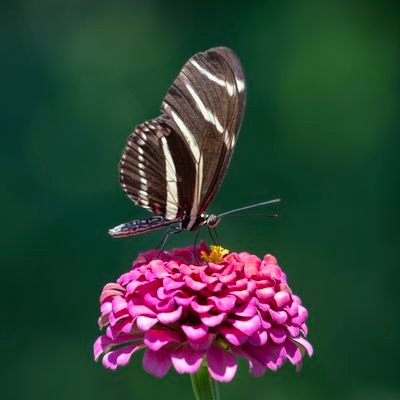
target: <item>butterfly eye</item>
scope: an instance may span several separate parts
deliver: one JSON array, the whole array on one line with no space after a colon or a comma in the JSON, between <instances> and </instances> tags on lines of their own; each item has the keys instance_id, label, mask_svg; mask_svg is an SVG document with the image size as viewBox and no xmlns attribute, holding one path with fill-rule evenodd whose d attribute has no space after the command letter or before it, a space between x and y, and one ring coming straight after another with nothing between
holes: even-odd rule
<instances>
[{"instance_id":1,"label":"butterfly eye","mask_svg":"<svg viewBox=\"0 0 400 400\"><path fill-rule=\"evenodd\" d=\"M213 228L217 226L220 220L221 219L217 216L213 214L211 214L207 219L206 223L208 227Z\"/></svg>"}]
</instances>

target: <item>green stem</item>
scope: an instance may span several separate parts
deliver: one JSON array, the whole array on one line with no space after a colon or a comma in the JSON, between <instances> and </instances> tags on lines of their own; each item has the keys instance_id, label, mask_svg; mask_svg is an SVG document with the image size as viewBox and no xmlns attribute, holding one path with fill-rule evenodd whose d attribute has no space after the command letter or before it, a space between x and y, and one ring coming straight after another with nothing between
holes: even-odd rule
<instances>
[{"instance_id":1,"label":"green stem","mask_svg":"<svg viewBox=\"0 0 400 400\"><path fill-rule=\"evenodd\" d=\"M217 382L212 379L208 371L207 365L203 364L200 368L197 373L191 375L192 385L196 400L220 400L219 392Z\"/></svg>"}]
</instances>

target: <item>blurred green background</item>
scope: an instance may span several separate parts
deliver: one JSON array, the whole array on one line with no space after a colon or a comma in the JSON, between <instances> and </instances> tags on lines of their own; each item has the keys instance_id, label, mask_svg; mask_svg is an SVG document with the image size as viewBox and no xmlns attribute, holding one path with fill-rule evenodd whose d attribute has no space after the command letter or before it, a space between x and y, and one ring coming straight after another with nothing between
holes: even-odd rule
<instances>
[{"instance_id":1,"label":"blurred green background","mask_svg":"<svg viewBox=\"0 0 400 400\"><path fill-rule=\"evenodd\" d=\"M249 375L243 362L233 383L221 386L222 399L261 398L279 400L290 399L399 400L399 241L400 49L400 3L385 1L237 1L221 2L26 0L1 3L1 195L2 317L0 336L2 363L0 397L10 399L158 399L192 398L189 376L171 373L160 381L142 371L140 354L128 366L113 373L92 360L92 344L97 336L98 298L103 285L127 270L138 252L157 245L161 232L115 241L106 234L109 227L148 214L128 200L119 188L117 165L128 135L140 122L158 115L162 98L185 61L196 52L221 44L233 48L243 61L248 84L248 103L241 135L226 180L209 211L216 212L279 196L284 200L279 206L225 218L218 229L223 245L232 250L247 250L259 254L274 253L287 273L290 285L309 309L310 339L315 348L315 357L306 360L300 375L288 366L257 379ZM184 233L170 240L169 247L193 243L193 234ZM266 218L269 212L280 212L277 221Z\"/></svg>"}]
</instances>

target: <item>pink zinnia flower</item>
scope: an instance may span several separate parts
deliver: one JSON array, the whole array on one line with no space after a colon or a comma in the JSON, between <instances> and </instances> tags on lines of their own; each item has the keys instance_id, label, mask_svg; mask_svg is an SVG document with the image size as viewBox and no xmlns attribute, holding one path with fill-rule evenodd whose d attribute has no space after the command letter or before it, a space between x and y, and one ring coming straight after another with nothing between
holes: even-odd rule
<instances>
[{"instance_id":1,"label":"pink zinnia flower","mask_svg":"<svg viewBox=\"0 0 400 400\"><path fill-rule=\"evenodd\" d=\"M276 370L288 360L299 368L304 352L312 355L312 347L305 337L307 333L307 310L301 304L300 298L292 293L286 281L286 276L272 255L266 255L262 260L246 252L231 253L219 246L211 246L211 251L203 242L194 251L193 246L161 252L154 250L140 254L130 271L124 274L116 282L105 285L100 299L101 307L100 328L106 328L106 334L99 337L94 344L94 352L96 360L103 355L102 362L105 367L113 369L126 365L134 353L144 348L143 366L146 371L158 377L164 376L172 365L178 373L196 373L204 360L213 379L222 382L229 382L237 371L237 355L248 360L251 373L260 377L267 369Z\"/></svg>"}]
</instances>

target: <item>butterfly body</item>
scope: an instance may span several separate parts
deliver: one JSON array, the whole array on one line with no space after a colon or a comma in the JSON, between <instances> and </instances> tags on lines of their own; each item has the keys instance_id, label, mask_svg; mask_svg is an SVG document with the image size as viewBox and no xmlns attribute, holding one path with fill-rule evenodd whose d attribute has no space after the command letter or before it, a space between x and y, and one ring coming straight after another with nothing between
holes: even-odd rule
<instances>
[{"instance_id":1,"label":"butterfly body","mask_svg":"<svg viewBox=\"0 0 400 400\"><path fill-rule=\"evenodd\" d=\"M219 221L215 215L206 215L206 210L219 188L229 164L242 122L245 107L246 89L242 67L239 60L232 50L221 46L195 55L189 59L168 91L161 105L162 114L158 117L138 125L129 137L119 165L120 180L123 190L134 203L152 212L156 216L119 225L108 232L114 237L121 237L134 235L176 224L178 229L192 231L205 225L214 226Z\"/></svg>"}]
</instances>

